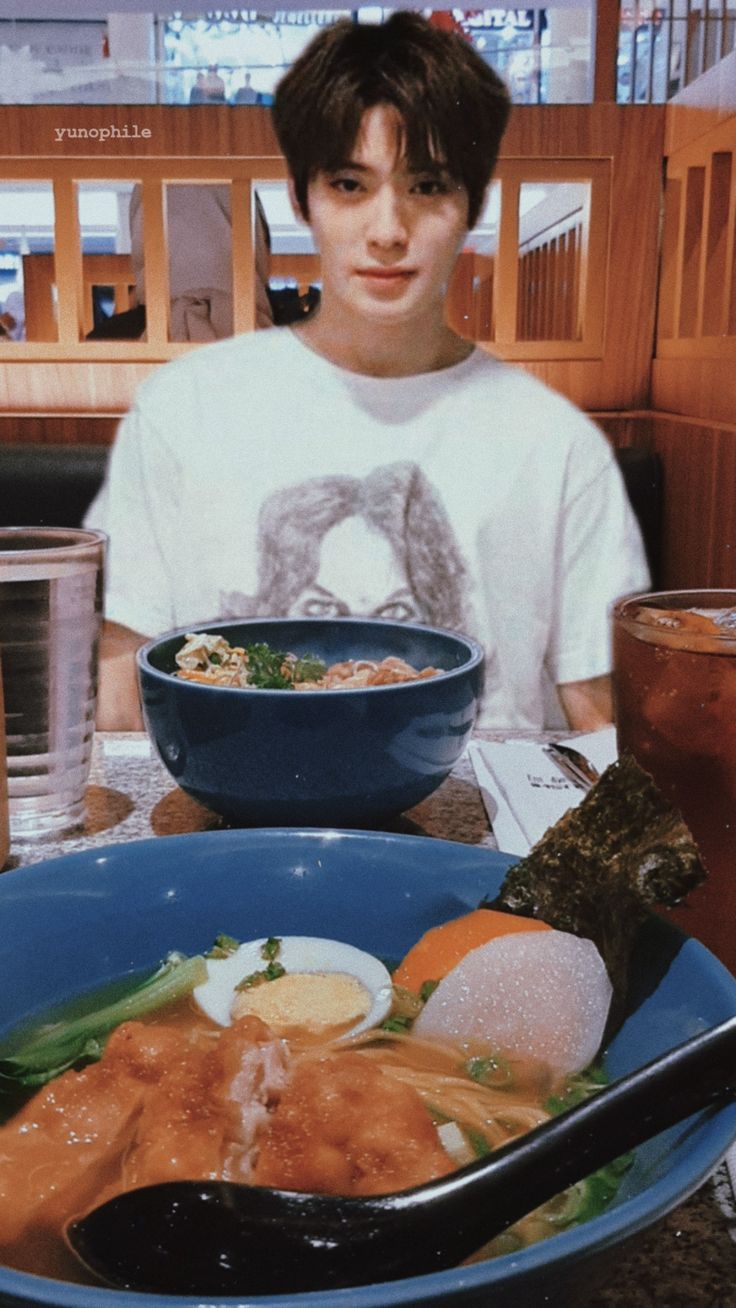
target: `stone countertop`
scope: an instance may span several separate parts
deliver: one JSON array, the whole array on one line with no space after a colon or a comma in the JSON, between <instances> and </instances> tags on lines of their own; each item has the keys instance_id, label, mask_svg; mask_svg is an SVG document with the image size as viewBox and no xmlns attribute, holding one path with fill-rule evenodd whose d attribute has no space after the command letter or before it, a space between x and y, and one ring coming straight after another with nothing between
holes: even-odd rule
<instances>
[{"instance_id":1,"label":"stone countertop","mask_svg":"<svg viewBox=\"0 0 736 1308\"><path fill-rule=\"evenodd\" d=\"M622 1247L614 1279L609 1270L605 1283L595 1286L574 1308L736 1308L736 1207L725 1166L719 1167L698 1192L631 1245ZM135 733L109 733L96 736L84 827L71 835L35 842L13 843L8 868L109 844L224 827L225 823L179 790L153 753L146 735ZM395 823L393 831L444 838L494 849L496 845L470 763L465 757L437 792ZM550 1308L572 1308L558 1303Z\"/></svg>"}]
</instances>

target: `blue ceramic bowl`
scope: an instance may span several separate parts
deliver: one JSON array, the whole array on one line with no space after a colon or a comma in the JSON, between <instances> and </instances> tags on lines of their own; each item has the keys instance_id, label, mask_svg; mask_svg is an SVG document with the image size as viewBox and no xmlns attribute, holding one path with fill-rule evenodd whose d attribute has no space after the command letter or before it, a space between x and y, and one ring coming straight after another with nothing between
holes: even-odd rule
<instances>
[{"instance_id":1,"label":"blue ceramic bowl","mask_svg":"<svg viewBox=\"0 0 736 1308\"><path fill-rule=\"evenodd\" d=\"M422 800L441 784L459 757L471 733L482 691L484 656L481 646L468 637L438 628L363 619L260 619L202 624L166 634L146 644L138 653L138 671L145 722L162 760L177 783L200 802L238 824L371 826L381 823ZM447 670L443 676L364 690L302 691L223 688L182 680L171 675L187 630L218 632L232 644L263 642L285 651L316 654L330 664L350 658L401 657L418 669L430 665Z\"/></svg>"},{"instance_id":2,"label":"blue ceramic bowl","mask_svg":"<svg viewBox=\"0 0 736 1308\"><path fill-rule=\"evenodd\" d=\"M375 833L268 829L177 836L88 851L4 874L0 881L0 1042L23 1016L37 1016L87 990L154 967L169 950L200 951L221 931L243 938L284 933L330 935L391 960L398 959L425 929L476 906L485 894L495 894L512 859L480 848L418 837ZM605 1261L617 1258L621 1244L661 1217L703 1182L736 1135L736 1105L693 1117L641 1147L615 1201L601 1216L521 1252L470 1266L376 1285L330 1292L208 1300L208 1308L221 1304L281 1308L445 1308L570 1307L578 1284L590 1287ZM608 1074L617 1078L698 1032L736 1013L736 981L702 946L655 917L643 929L635 951L630 1013L606 1055ZM42 1304L60 1308L194 1308L202 1301L192 1296L147 1296L70 1284L0 1268L0 1304L19 1308Z\"/></svg>"}]
</instances>

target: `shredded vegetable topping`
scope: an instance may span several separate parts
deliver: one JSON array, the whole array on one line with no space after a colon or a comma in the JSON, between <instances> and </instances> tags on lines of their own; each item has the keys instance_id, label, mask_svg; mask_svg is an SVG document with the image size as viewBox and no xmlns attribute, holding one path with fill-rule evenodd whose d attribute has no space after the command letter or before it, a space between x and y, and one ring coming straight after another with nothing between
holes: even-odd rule
<instances>
[{"instance_id":1,"label":"shredded vegetable topping","mask_svg":"<svg viewBox=\"0 0 736 1308\"><path fill-rule=\"evenodd\" d=\"M175 675L182 679L215 685L248 688L309 690L326 689L351 689L387 685L436 676L441 670L430 666L417 670L401 658L390 656L380 660L351 659L328 666L313 654L299 655L275 650L266 643L256 643L246 646L231 646L224 637L208 633L187 633L185 644L175 657L177 668Z\"/></svg>"}]
</instances>

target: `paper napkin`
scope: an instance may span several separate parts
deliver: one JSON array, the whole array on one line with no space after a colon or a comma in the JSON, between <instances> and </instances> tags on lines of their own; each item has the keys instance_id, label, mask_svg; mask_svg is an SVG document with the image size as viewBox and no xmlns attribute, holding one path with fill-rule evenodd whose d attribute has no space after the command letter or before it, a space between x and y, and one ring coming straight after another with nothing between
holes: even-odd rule
<instances>
[{"instance_id":1,"label":"paper napkin","mask_svg":"<svg viewBox=\"0 0 736 1308\"><path fill-rule=\"evenodd\" d=\"M493 741L473 741L467 748L499 848L510 853L522 855L569 809L580 802L585 792L565 777L551 757L545 753L543 742L515 739ZM616 759L615 728L609 726L599 731L570 739L569 743L601 771Z\"/></svg>"}]
</instances>

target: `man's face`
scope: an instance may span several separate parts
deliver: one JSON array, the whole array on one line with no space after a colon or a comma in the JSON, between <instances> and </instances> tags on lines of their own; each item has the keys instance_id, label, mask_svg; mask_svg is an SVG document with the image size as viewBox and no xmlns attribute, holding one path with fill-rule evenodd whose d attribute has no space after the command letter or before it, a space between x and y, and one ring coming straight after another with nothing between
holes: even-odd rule
<instances>
[{"instance_id":1,"label":"man's face","mask_svg":"<svg viewBox=\"0 0 736 1308\"><path fill-rule=\"evenodd\" d=\"M431 315L442 315L446 286L467 231L468 196L464 187L458 185L440 164L428 172L412 172L401 152L400 121L391 106L379 105L366 112L351 156L338 171L319 174L308 187L309 222L322 257L323 306L367 323L404 325Z\"/></svg>"}]
</instances>

